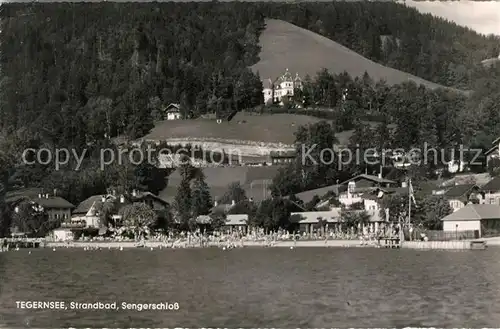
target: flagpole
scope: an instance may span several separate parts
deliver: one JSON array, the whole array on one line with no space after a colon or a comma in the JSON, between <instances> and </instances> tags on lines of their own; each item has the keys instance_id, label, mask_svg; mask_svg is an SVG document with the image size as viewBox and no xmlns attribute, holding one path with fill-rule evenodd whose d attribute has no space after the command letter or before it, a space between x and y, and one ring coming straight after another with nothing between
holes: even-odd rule
<instances>
[{"instance_id":1,"label":"flagpole","mask_svg":"<svg viewBox=\"0 0 500 329\"><path fill-rule=\"evenodd\" d=\"M413 195L413 190L411 182L411 177L409 180L409 187L408 185L409 193L409 202L408 211L409 209L408 216L408 225L410 224L411 220L411 206Z\"/></svg>"}]
</instances>

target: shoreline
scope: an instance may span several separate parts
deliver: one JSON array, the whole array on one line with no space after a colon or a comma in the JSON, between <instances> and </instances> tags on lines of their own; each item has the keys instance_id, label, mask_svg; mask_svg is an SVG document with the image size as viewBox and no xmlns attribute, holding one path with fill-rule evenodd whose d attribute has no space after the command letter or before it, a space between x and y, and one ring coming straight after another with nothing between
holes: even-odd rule
<instances>
[{"instance_id":1,"label":"shoreline","mask_svg":"<svg viewBox=\"0 0 500 329\"><path fill-rule=\"evenodd\" d=\"M479 243L483 242L483 246L479 249L484 249L490 246L500 246L500 237L492 241L487 239L481 240L441 241L406 241L402 246L396 247L392 247L384 245L380 245L375 241L364 241L359 239L349 240L310 240L292 241L288 240L268 241L227 241L219 242L215 241L205 242L202 246L198 241L190 243L181 240L165 242L161 241L91 241L47 242L39 248L66 249L78 249L91 250L116 249L120 250L129 249L185 249L218 248L222 249L245 248L312 248L350 248L354 247L369 248L394 248L429 250L466 250L477 249L470 244L475 241Z\"/></svg>"},{"instance_id":2,"label":"shoreline","mask_svg":"<svg viewBox=\"0 0 500 329\"><path fill-rule=\"evenodd\" d=\"M223 242L210 242L202 246L198 244L189 245L186 241L177 243L173 242L149 241L138 242L136 241L106 241L84 242L47 242L43 248L60 248L107 249L120 249L143 248L164 249L193 248L197 249L204 248L223 248L232 245L232 248L250 247L271 248L277 247L282 248L327 247L335 247L339 248L354 247L367 247L378 248L373 242L368 244L359 240L319 240L315 241L277 241L270 244L263 241L251 241Z\"/></svg>"}]
</instances>

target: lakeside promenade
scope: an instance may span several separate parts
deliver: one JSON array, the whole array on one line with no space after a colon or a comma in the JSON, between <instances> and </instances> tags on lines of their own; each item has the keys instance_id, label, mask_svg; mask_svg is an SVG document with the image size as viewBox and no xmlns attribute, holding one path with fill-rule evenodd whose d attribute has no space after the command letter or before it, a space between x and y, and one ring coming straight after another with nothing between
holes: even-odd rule
<instances>
[{"instance_id":1,"label":"lakeside promenade","mask_svg":"<svg viewBox=\"0 0 500 329\"><path fill-rule=\"evenodd\" d=\"M149 241L91 241L51 242L47 242L45 247L50 248L72 248L95 249L119 249L142 248L166 249L175 248L197 248L216 247L220 248L227 247L282 247L290 248L301 247L347 247L368 246L360 240L326 240L290 241L247 241L219 242L208 242L204 244L196 243L189 243L186 241L166 242L158 241ZM371 246L376 247L373 244Z\"/></svg>"},{"instance_id":2,"label":"lakeside promenade","mask_svg":"<svg viewBox=\"0 0 500 329\"><path fill-rule=\"evenodd\" d=\"M237 241L211 241L203 243L196 242L180 241L171 242L157 241L96 241L80 242L76 241L66 242L47 242L45 247L54 249L59 248L81 248L90 250L103 249L117 249L122 250L134 248L156 249L201 248L220 248L224 249L254 247L265 248L305 248L309 247L318 248L347 248L354 247L377 248L385 248L374 241L370 241L356 239L352 240L307 240L291 241L287 240L267 241L235 240ZM488 246L500 246L500 237L489 241L481 240L440 241L406 241L400 247L406 249L433 250L461 250L484 249ZM481 248L473 248L471 244L478 241L482 246Z\"/></svg>"},{"instance_id":3,"label":"lakeside promenade","mask_svg":"<svg viewBox=\"0 0 500 329\"><path fill-rule=\"evenodd\" d=\"M320 248L329 247L342 248L351 247L394 248L438 250L462 250L486 248L486 246L500 246L500 237L488 238L477 240L443 241L405 241L402 245L389 243L377 240L373 237L354 236L302 237L295 240L286 236L229 236L225 235L219 236L204 236L194 235L189 237L165 237L157 236L147 240L115 240L111 239L103 240L57 241L44 240L36 246L54 249L67 248L75 248L92 250L101 249L117 249L121 250L135 248L161 249L196 248L217 248L226 249L248 247L259 247L263 248L278 247L291 249L309 247ZM28 243L30 239L23 239L8 248L1 248L5 250L16 250L20 248L30 248L32 243Z\"/></svg>"}]
</instances>

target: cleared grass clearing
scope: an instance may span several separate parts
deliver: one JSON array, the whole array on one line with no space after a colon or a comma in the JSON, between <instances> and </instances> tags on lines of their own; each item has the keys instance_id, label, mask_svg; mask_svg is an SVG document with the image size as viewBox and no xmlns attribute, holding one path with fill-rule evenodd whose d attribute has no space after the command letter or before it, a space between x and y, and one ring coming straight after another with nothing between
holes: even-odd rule
<instances>
[{"instance_id":1,"label":"cleared grass clearing","mask_svg":"<svg viewBox=\"0 0 500 329\"><path fill-rule=\"evenodd\" d=\"M276 143L293 144L295 138L294 134L299 126L321 121L320 119L304 115L286 114L267 114L257 115L240 112L229 122L226 121L219 124L214 120L204 119L160 121L145 139L164 140L171 138L195 138L213 139L224 141L242 141L272 143Z\"/></svg>"},{"instance_id":2,"label":"cleared grass clearing","mask_svg":"<svg viewBox=\"0 0 500 329\"><path fill-rule=\"evenodd\" d=\"M266 82L269 78L274 79L282 75L287 68L294 76L296 72L302 77L309 75L313 78L319 70L325 68L332 73L341 73L346 71L353 77L362 76L365 71L376 81L383 79L390 85L411 81L433 89L441 87L446 88L440 85L415 76L374 62L332 40L313 32L281 20L269 19L266 23L266 27L260 37L261 54L259 62L251 67L254 72L259 72L261 79Z\"/></svg>"}]
</instances>

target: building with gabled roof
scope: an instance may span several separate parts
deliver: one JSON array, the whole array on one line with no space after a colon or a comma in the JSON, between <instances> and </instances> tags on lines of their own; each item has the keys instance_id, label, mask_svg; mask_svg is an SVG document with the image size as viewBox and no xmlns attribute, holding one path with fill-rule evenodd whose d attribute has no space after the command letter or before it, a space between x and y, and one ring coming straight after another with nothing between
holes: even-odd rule
<instances>
[{"instance_id":1,"label":"building with gabled roof","mask_svg":"<svg viewBox=\"0 0 500 329\"><path fill-rule=\"evenodd\" d=\"M163 109L163 114L165 119L168 120L176 120L181 119L180 104L175 103L171 103Z\"/></svg>"},{"instance_id":2,"label":"building with gabled roof","mask_svg":"<svg viewBox=\"0 0 500 329\"><path fill-rule=\"evenodd\" d=\"M71 217L71 212L75 207L74 205L65 199L57 195L57 190L54 190L53 193L44 193L44 190L40 188L26 188L13 191L9 191L6 195L6 204L16 204L22 201L28 201L33 203L42 207L42 209L47 215L49 220L59 220L63 221Z\"/></svg>"},{"instance_id":3,"label":"building with gabled roof","mask_svg":"<svg viewBox=\"0 0 500 329\"><path fill-rule=\"evenodd\" d=\"M489 204L495 204L500 205L500 177L494 177L486 184L481 188L481 190L484 194L484 203Z\"/></svg>"},{"instance_id":4,"label":"building with gabled roof","mask_svg":"<svg viewBox=\"0 0 500 329\"><path fill-rule=\"evenodd\" d=\"M297 72L294 78L287 68L283 75L273 81L270 77L266 82L263 90L264 96L264 103L267 104L271 103L283 105L283 97L293 97L295 89L302 89L302 81Z\"/></svg>"},{"instance_id":5,"label":"building with gabled roof","mask_svg":"<svg viewBox=\"0 0 500 329\"><path fill-rule=\"evenodd\" d=\"M477 203L482 203L483 198L480 192L480 188L475 184L462 184L453 186L448 189L442 194L448 201L450 206L454 212L466 206L467 204L472 203L477 199Z\"/></svg>"},{"instance_id":6,"label":"building with gabled roof","mask_svg":"<svg viewBox=\"0 0 500 329\"><path fill-rule=\"evenodd\" d=\"M486 160L486 164L487 164L493 159L499 159L500 157L500 137L499 137L492 142L492 147L485 152Z\"/></svg>"},{"instance_id":7,"label":"building with gabled roof","mask_svg":"<svg viewBox=\"0 0 500 329\"><path fill-rule=\"evenodd\" d=\"M500 205L490 204L470 204L448 215L441 219L443 223L443 231L448 232L476 231L478 237L498 233L500 225Z\"/></svg>"},{"instance_id":8,"label":"building with gabled roof","mask_svg":"<svg viewBox=\"0 0 500 329\"><path fill-rule=\"evenodd\" d=\"M165 210L170 206L167 202L151 192L134 190L130 193L120 194L119 195L113 192L109 194L97 195L92 196L86 199L79 204L74 211L71 220L71 224L79 224L83 227L102 228L104 223L101 223L100 212L106 204L113 208L115 212L111 217L114 219L116 224L121 218L118 214L119 209L127 205L134 203L143 203L147 205L160 216L164 214L161 212Z\"/></svg>"}]
</instances>

